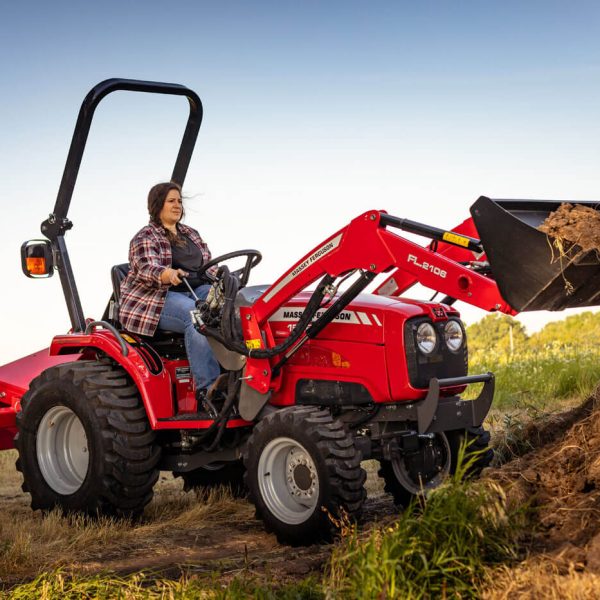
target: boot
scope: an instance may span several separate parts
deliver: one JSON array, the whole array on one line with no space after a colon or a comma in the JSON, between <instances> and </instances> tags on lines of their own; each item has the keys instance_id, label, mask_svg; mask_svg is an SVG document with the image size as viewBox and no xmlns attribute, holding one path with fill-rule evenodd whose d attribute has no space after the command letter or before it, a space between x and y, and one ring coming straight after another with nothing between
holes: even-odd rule
<instances>
[{"instance_id":1,"label":"boot","mask_svg":"<svg viewBox=\"0 0 600 600\"><path fill-rule=\"evenodd\" d=\"M195 394L199 409L201 407L213 419L217 419L218 413L208 396L208 390L205 388L200 388L195 390Z\"/></svg>"},{"instance_id":2,"label":"boot","mask_svg":"<svg viewBox=\"0 0 600 600\"><path fill-rule=\"evenodd\" d=\"M226 396L228 384L228 373L221 373L217 378L207 389L207 398L212 402L218 395Z\"/></svg>"}]
</instances>

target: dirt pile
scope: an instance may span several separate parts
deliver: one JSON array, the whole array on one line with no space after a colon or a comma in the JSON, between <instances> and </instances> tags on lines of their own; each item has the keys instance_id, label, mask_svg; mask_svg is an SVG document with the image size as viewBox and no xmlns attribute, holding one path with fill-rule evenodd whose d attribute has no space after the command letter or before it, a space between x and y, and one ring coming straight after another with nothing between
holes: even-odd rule
<instances>
[{"instance_id":1,"label":"dirt pile","mask_svg":"<svg viewBox=\"0 0 600 600\"><path fill-rule=\"evenodd\" d=\"M564 414L535 433L539 447L525 455L490 472L490 477L502 484L507 491L510 502L533 508L534 528L531 535L531 548L534 553L549 554L560 561L600 574L600 401L598 391L580 407Z\"/></svg>"},{"instance_id":2,"label":"dirt pile","mask_svg":"<svg viewBox=\"0 0 600 600\"><path fill-rule=\"evenodd\" d=\"M577 204L562 203L556 211L552 212L538 228L541 231L558 241L559 249L566 251L575 244L585 251L594 250L600 251L600 213L591 207Z\"/></svg>"}]
</instances>

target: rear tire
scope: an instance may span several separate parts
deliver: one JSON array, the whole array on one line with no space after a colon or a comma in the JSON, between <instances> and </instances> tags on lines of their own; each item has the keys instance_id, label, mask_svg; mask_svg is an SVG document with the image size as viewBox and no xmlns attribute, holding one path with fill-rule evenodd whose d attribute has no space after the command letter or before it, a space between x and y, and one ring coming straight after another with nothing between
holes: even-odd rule
<instances>
[{"instance_id":1,"label":"rear tire","mask_svg":"<svg viewBox=\"0 0 600 600\"><path fill-rule=\"evenodd\" d=\"M189 472L174 472L174 477L182 477L185 491L198 490L208 490L221 486L229 489L234 498L242 498L247 496L247 489L244 483L244 475L245 471L242 459L234 462L218 463L213 463Z\"/></svg>"},{"instance_id":2,"label":"rear tire","mask_svg":"<svg viewBox=\"0 0 600 600\"><path fill-rule=\"evenodd\" d=\"M361 455L342 423L332 417L329 411L310 406L294 407L279 410L267 416L256 425L244 451L244 463L246 467L246 481L251 501L255 504L258 516L262 518L268 531L274 532L280 542L295 545L309 544L323 539L330 540L335 529L331 517L338 519L345 514L351 518L357 517L366 496L364 485L366 474L360 465Z\"/></svg>"},{"instance_id":3,"label":"rear tire","mask_svg":"<svg viewBox=\"0 0 600 600\"><path fill-rule=\"evenodd\" d=\"M157 468L161 449L155 444L155 433L151 430L137 388L123 369L108 362L94 361L76 361L47 369L31 382L30 388L21 401L21 409L17 416L18 432L14 440L18 453L17 468L24 476L23 491L31 493L31 509L50 510L58 506L65 512L79 512L91 515L101 514L124 517L135 517L141 513L152 497L154 484L160 475Z\"/></svg>"}]
</instances>

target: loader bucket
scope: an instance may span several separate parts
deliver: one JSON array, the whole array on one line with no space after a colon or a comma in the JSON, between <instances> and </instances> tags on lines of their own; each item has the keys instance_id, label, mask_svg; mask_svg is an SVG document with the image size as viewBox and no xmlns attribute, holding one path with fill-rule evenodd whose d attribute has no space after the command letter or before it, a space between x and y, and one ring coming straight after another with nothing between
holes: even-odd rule
<instances>
[{"instance_id":1,"label":"loader bucket","mask_svg":"<svg viewBox=\"0 0 600 600\"><path fill-rule=\"evenodd\" d=\"M595 250L585 251L575 244L565 253L560 253L552 244L553 240L537 229L550 213L558 208L561 201L505 200L492 199L482 196L471 207L471 214L491 268L492 274L504 299L518 312L538 310L558 311L569 308L600 305L600 264L599 255ZM582 202L576 201L571 204L582 204L596 209L600 207L600 203L588 201Z\"/></svg>"}]
</instances>

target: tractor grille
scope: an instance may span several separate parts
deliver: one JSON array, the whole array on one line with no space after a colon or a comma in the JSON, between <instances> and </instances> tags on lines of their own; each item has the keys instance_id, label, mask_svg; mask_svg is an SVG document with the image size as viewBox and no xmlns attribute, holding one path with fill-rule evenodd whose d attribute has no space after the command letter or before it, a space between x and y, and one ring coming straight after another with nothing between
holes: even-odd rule
<instances>
[{"instance_id":1,"label":"tractor grille","mask_svg":"<svg viewBox=\"0 0 600 600\"><path fill-rule=\"evenodd\" d=\"M463 329L464 339L463 346L456 352L451 351L447 346L444 340L444 327L448 321L432 322L428 317L420 317L406 321L404 331L404 338L408 373L411 386L417 388L428 388L430 379L434 377L440 379L468 375L468 353L465 329L459 319L455 319ZM422 353L417 346L416 337L417 327L424 322L428 322L434 327L437 337L437 343L433 352L428 355Z\"/></svg>"}]
</instances>

